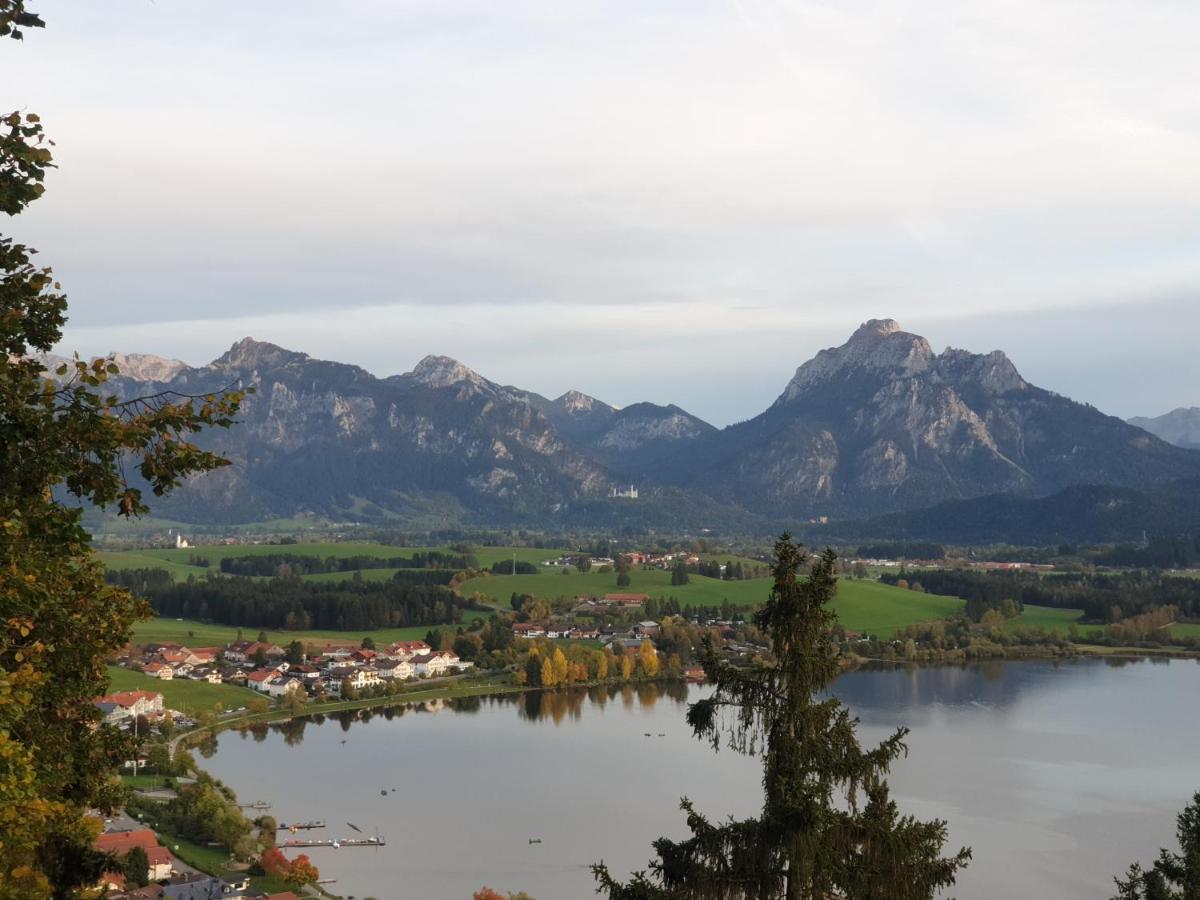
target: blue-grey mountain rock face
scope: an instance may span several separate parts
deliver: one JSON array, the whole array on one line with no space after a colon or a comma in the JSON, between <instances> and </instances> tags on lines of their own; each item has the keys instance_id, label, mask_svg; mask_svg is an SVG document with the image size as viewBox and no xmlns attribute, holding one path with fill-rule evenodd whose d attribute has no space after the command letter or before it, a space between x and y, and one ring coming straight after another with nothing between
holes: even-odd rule
<instances>
[{"instance_id":1,"label":"blue-grey mountain rock face","mask_svg":"<svg viewBox=\"0 0 1200 900\"><path fill-rule=\"evenodd\" d=\"M1174 447L1138 428L1025 382L1004 353L933 352L924 338L905 332L891 319L865 323L840 347L825 350L801 366L770 409L721 431L673 405L642 403L619 409L574 390L552 400L518 388L496 384L448 356L428 356L407 373L380 379L356 366L321 360L247 337L209 365L193 369L175 361L133 356L119 387L128 395L166 389L196 394L236 385L253 387L240 426L204 437L210 445L227 450L234 466L190 483L180 495L159 506L160 513L190 521L244 521L311 512L339 519L458 524L657 522L664 527L703 515L707 524L783 522L826 515L843 518L919 508L943 501L995 494L1043 496L1074 484L1101 484L1137 488L1200 475L1200 453ZM638 501L608 504L610 488L637 484Z\"/></svg>"},{"instance_id":2,"label":"blue-grey mountain rock face","mask_svg":"<svg viewBox=\"0 0 1200 900\"><path fill-rule=\"evenodd\" d=\"M1200 469L1200 456L1173 447L1126 423L1026 382L1002 351L980 355L952 348L936 355L924 338L904 331L893 320L873 320L860 327L844 345L822 351L801 366L774 404L755 418L712 435L675 462L675 482L690 487L707 486L719 499L733 499L768 515L864 515L926 506L943 501L991 494L1046 495L1073 484L1090 483L1137 487L1195 475Z\"/></svg>"},{"instance_id":3,"label":"blue-grey mountain rock face","mask_svg":"<svg viewBox=\"0 0 1200 900\"><path fill-rule=\"evenodd\" d=\"M1181 408L1156 417L1135 417L1128 420L1130 424L1140 428L1176 446L1200 450L1200 407Z\"/></svg>"}]
</instances>

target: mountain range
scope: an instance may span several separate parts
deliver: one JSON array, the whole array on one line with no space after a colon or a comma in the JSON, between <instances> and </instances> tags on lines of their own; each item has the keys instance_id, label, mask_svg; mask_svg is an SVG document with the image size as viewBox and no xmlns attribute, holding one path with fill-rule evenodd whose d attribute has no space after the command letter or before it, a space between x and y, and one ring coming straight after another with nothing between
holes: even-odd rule
<instances>
[{"instance_id":1,"label":"mountain range","mask_svg":"<svg viewBox=\"0 0 1200 900\"><path fill-rule=\"evenodd\" d=\"M136 354L122 357L118 390L126 395L169 390L196 395L235 385L253 386L238 427L204 437L209 446L226 451L235 465L191 482L155 508L162 516L192 522L236 523L313 513L340 520L391 522L407 527L499 525L757 529L824 518L833 521L896 514L988 495L1038 499L1077 485L1100 485L1135 491L1200 476L1200 452L1170 444L1144 429L1026 382L1002 351L978 354L952 348L936 354L925 339L886 319L866 322L841 346L823 350L801 366L769 409L721 430L676 406L639 403L620 409L572 389L553 400L516 387L497 384L448 356L427 356L410 372L379 379L358 366L322 360L246 337L205 367ZM613 496L634 487L638 497Z\"/></svg>"},{"instance_id":2,"label":"mountain range","mask_svg":"<svg viewBox=\"0 0 1200 900\"><path fill-rule=\"evenodd\" d=\"M1130 424L1143 429L1174 445L1194 449L1200 449L1200 407L1182 408L1182 407L1157 417L1136 417L1128 420Z\"/></svg>"}]
</instances>

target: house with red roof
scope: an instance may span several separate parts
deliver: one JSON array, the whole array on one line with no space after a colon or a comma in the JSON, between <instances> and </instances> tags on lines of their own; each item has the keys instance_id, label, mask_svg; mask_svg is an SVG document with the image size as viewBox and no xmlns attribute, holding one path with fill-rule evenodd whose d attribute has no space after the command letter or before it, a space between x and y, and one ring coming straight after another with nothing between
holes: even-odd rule
<instances>
[{"instance_id":1,"label":"house with red roof","mask_svg":"<svg viewBox=\"0 0 1200 900\"><path fill-rule=\"evenodd\" d=\"M160 662L152 662L143 666L143 672L149 676L158 678L162 680L171 680L174 676L175 672L171 665Z\"/></svg>"},{"instance_id":2,"label":"house with red roof","mask_svg":"<svg viewBox=\"0 0 1200 900\"><path fill-rule=\"evenodd\" d=\"M138 830L110 832L97 836L94 843L95 850L105 853L111 853L122 859L135 848L141 848L147 856L149 877L153 882L171 877L175 861L169 849L159 845L157 835L151 829L136 829Z\"/></svg>"},{"instance_id":3,"label":"house with red roof","mask_svg":"<svg viewBox=\"0 0 1200 900\"><path fill-rule=\"evenodd\" d=\"M387 654L393 658L411 660L416 656L429 653L433 650L426 642L419 640L413 641L399 641L392 644L387 648Z\"/></svg>"}]
</instances>

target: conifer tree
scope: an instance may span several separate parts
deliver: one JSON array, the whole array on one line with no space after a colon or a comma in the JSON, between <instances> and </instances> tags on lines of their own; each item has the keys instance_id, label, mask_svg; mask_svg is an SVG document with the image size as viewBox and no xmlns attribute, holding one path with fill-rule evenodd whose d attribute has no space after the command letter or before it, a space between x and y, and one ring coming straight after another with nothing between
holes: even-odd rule
<instances>
[{"instance_id":1,"label":"conifer tree","mask_svg":"<svg viewBox=\"0 0 1200 900\"><path fill-rule=\"evenodd\" d=\"M696 735L719 748L725 736L730 749L764 760L764 804L761 817L713 824L685 798L682 802L692 837L678 842L662 837L653 844L658 857L627 883L616 882L602 862L592 868L602 891L612 900L683 898L693 900L824 900L828 898L907 900L932 897L937 889L950 885L971 855L967 848L943 858L946 829L944 821L921 822L900 814L889 796L885 777L892 762L905 751L903 727L873 749L863 749L856 738L856 721L838 700L826 694L839 666L831 631L836 615L827 607L836 592L835 554L829 549L813 563L805 580L798 574L807 557L786 532L774 547L774 588L756 623L772 640L773 660L738 666L720 661L710 640L705 643L704 666L715 691L689 707L687 718Z\"/></svg>"}]
</instances>

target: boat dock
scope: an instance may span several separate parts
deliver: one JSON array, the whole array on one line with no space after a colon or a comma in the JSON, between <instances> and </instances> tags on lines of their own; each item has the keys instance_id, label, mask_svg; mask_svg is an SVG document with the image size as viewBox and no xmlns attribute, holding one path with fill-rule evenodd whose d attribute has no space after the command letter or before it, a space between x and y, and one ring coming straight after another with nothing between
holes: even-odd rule
<instances>
[{"instance_id":1,"label":"boat dock","mask_svg":"<svg viewBox=\"0 0 1200 900\"><path fill-rule=\"evenodd\" d=\"M326 827L325 822L320 820L303 822L287 824L281 823L277 825L277 829L282 831L285 830L291 831L317 829Z\"/></svg>"},{"instance_id":2,"label":"boat dock","mask_svg":"<svg viewBox=\"0 0 1200 900\"><path fill-rule=\"evenodd\" d=\"M368 837L364 838L350 838L342 840L320 839L289 839L277 844L282 848L304 848L308 849L326 847L338 849L344 847L382 847L386 845L385 839L381 837Z\"/></svg>"}]
</instances>

